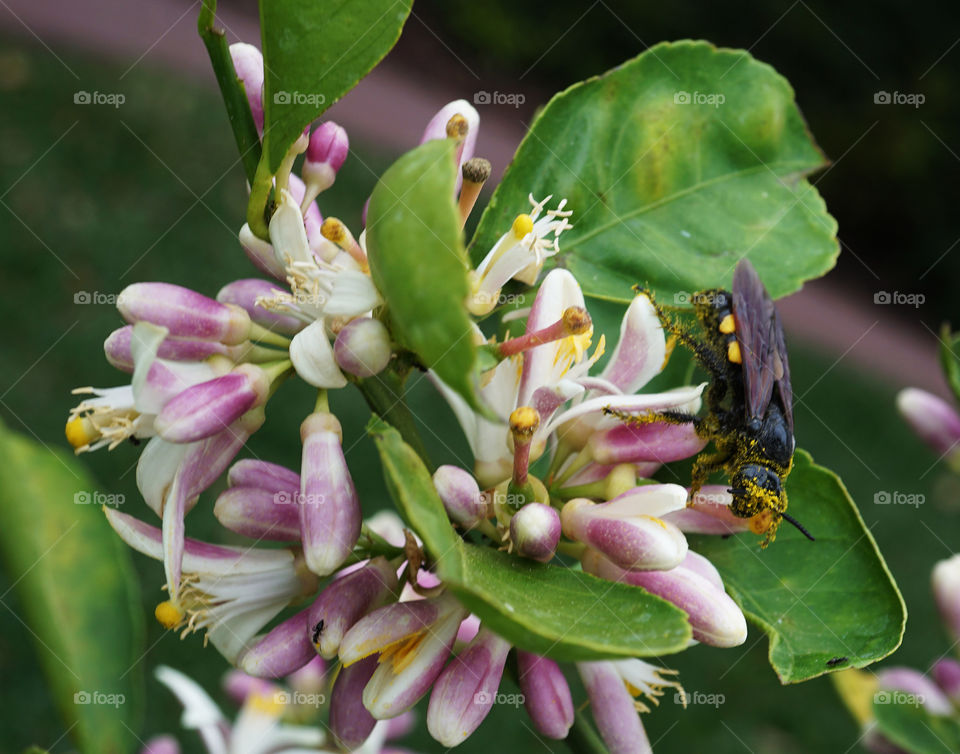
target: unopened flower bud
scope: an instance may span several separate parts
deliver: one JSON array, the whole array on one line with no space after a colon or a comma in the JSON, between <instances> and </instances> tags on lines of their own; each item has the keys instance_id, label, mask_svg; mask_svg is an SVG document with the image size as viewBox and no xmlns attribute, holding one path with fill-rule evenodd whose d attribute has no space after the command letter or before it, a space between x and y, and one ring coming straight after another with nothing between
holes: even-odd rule
<instances>
[{"instance_id":1,"label":"unopened flower bud","mask_svg":"<svg viewBox=\"0 0 960 754\"><path fill-rule=\"evenodd\" d=\"M936 564L932 572L932 586L935 599L942 618L948 630L954 639L960 640L960 553Z\"/></svg>"},{"instance_id":2,"label":"unopened flower bud","mask_svg":"<svg viewBox=\"0 0 960 754\"><path fill-rule=\"evenodd\" d=\"M926 391L914 388L906 388L897 395L897 407L915 433L937 453L943 456L950 456L950 461L960 458L960 415L950 403Z\"/></svg>"},{"instance_id":3,"label":"unopened flower bud","mask_svg":"<svg viewBox=\"0 0 960 754\"><path fill-rule=\"evenodd\" d=\"M235 43L230 45L230 52L237 77L243 84L254 121L258 130L262 135L264 126L264 110L262 100L262 94L264 79L264 68L262 52L253 45L244 43Z\"/></svg>"},{"instance_id":4,"label":"unopened flower bud","mask_svg":"<svg viewBox=\"0 0 960 754\"><path fill-rule=\"evenodd\" d=\"M238 665L245 673L262 678L276 678L288 675L302 668L316 657L306 626L308 611L304 610L297 613L277 626L265 635L254 639L251 646L239 657Z\"/></svg>"},{"instance_id":5,"label":"unopened flower bud","mask_svg":"<svg viewBox=\"0 0 960 754\"><path fill-rule=\"evenodd\" d=\"M159 345L156 356L161 359L176 361L202 361L214 355L222 355L232 360L241 354L243 346L227 346L216 341L172 338L167 337ZM133 325L127 325L112 332L104 342L104 352L109 363L116 368L132 374L135 366L132 350L133 332Z\"/></svg>"},{"instance_id":6,"label":"unopened flower bud","mask_svg":"<svg viewBox=\"0 0 960 754\"><path fill-rule=\"evenodd\" d=\"M433 482L448 514L452 520L466 529L476 526L480 521L489 517L489 510L476 481L473 476L464 470L452 465L443 465L433 474Z\"/></svg>"},{"instance_id":7,"label":"unopened flower bud","mask_svg":"<svg viewBox=\"0 0 960 754\"><path fill-rule=\"evenodd\" d=\"M513 515L510 521L510 536L515 551L518 555L542 562L548 562L554 557L561 533L560 517L555 509L548 505L540 503L528 503Z\"/></svg>"},{"instance_id":8,"label":"unopened flower bud","mask_svg":"<svg viewBox=\"0 0 960 754\"><path fill-rule=\"evenodd\" d=\"M318 194L332 186L339 170L343 164L349 151L349 143L346 131L334 122L326 121L314 129L311 133L301 174L306 185L306 193L303 201L308 204L314 200Z\"/></svg>"},{"instance_id":9,"label":"unopened flower bud","mask_svg":"<svg viewBox=\"0 0 960 754\"><path fill-rule=\"evenodd\" d=\"M389 363L392 353L391 342L389 333L381 321L371 317L362 317L351 321L341 329L337 336L334 346L334 356L339 367L344 371L355 376L363 378L372 376L382 371Z\"/></svg>"},{"instance_id":10,"label":"unopened flower bud","mask_svg":"<svg viewBox=\"0 0 960 754\"><path fill-rule=\"evenodd\" d=\"M253 322L272 331L288 335L294 335L304 327L303 321L268 310L256 304L259 298L273 298L286 292L274 283L254 278L235 280L221 288L216 297L217 302L238 306L247 312Z\"/></svg>"},{"instance_id":11,"label":"unopened flower bud","mask_svg":"<svg viewBox=\"0 0 960 754\"><path fill-rule=\"evenodd\" d=\"M933 681L915 669L907 667L894 666L881 669L876 675L879 688L898 692L913 697L912 704L923 706L930 714L947 716L953 714L953 709L949 699Z\"/></svg>"},{"instance_id":12,"label":"unopened flower bud","mask_svg":"<svg viewBox=\"0 0 960 754\"><path fill-rule=\"evenodd\" d=\"M145 321L168 329L170 336L176 337L218 341L227 345L235 345L249 338L250 316L241 308L222 304L192 290L174 284L145 282L133 284L125 288L117 298L117 308L128 323Z\"/></svg>"},{"instance_id":13,"label":"unopened flower bud","mask_svg":"<svg viewBox=\"0 0 960 754\"><path fill-rule=\"evenodd\" d=\"M517 681L523 695L525 707L535 727L539 733L552 739L559 740L565 739L576 718L570 688L556 661L517 649Z\"/></svg>"}]
</instances>

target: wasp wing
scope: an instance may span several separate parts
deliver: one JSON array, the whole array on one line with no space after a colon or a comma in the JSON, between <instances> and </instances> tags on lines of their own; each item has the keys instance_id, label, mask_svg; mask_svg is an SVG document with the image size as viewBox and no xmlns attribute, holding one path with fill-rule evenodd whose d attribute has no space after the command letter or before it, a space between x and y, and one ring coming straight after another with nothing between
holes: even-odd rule
<instances>
[{"instance_id":1,"label":"wasp wing","mask_svg":"<svg viewBox=\"0 0 960 754\"><path fill-rule=\"evenodd\" d=\"M783 329L779 314L775 306L773 312L774 341L776 348L776 358L775 369L776 383L784 413L791 436L794 432L792 393L789 365Z\"/></svg>"},{"instance_id":2,"label":"wasp wing","mask_svg":"<svg viewBox=\"0 0 960 754\"><path fill-rule=\"evenodd\" d=\"M736 321L736 334L740 349L744 382L747 419L762 419L772 398L774 385L782 376L785 359L780 357L777 342L778 319L774 305L751 263L745 258L738 263L734 273L732 288L733 309Z\"/></svg>"}]
</instances>

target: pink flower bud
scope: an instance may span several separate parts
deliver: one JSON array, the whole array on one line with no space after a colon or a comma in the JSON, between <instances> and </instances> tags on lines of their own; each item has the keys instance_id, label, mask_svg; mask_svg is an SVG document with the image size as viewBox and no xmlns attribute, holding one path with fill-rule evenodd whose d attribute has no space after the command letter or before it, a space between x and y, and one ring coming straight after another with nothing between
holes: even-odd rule
<instances>
[{"instance_id":1,"label":"pink flower bud","mask_svg":"<svg viewBox=\"0 0 960 754\"><path fill-rule=\"evenodd\" d=\"M941 455L953 455L960 456L960 416L954 406L931 393L915 388L906 388L897 395L897 407L915 433L937 453Z\"/></svg>"},{"instance_id":2,"label":"pink flower bud","mask_svg":"<svg viewBox=\"0 0 960 754\"><path fill-rule=\"evenodd\" d=\"M329 725L336 741L343 750L352 751L357 750L369 736L377 722L364 706L362 700L363 692L378 665L378 656L372 655L340 670L334 683L331 694Z\"/></svg>"},{"instance_id":3,"label":"pink flower bud","mask_svg":"<svg viewBox=\"0 0 960 754\"><path fill-rule=\"evenodd\" d=\"M397 599L400 591L395 570L383 557L377 557L353 571L337 578L322 591L308 611L307 618L308 628L315 651L325 658L332 659L337 655L342 640L347 631L364 616L371 611Z\"/></svg>"},{"instance_id":4,"label":"pink flower bud","mask_svg":"<svg viewBox=\"0 0 960 754\"><path fill-rule=\"evenodd\" d=\"M158 434L167 441L179 443L188 443L209 437L225 429L243 414L266 399L269 389L269 380L260 368L246 363L228 374L188 388L169 401L157 416L154 425Z\"/></svg>"},{"instance_id":5,"label":"pink flower bud","mask_svg":"<svg viewBox=\"0 0 960 754\"><path fill-rule=\"evenodd\" d=\"M538 503L528 503L513 515L510 521L510 529L511 541L515 551L518 555L542 562L548 562L554 557L561 533L560 517L556 510L549 505Z\"/></svg>"},{"instance_id":6,"label":"pink flower bud","mask_svg":"<svg viewBox=\"0 0 960 754\"><path fill-rule=\"evenodd\" d=\"M697 454L705 447L707 441L696 434L693 424L672 424L658 422L638 425L621 424L610 429L596 432L591 436L587 444L591 451L593 460L601 464L613 464L647 462L653 461L663 463L684 459Z\"/></svg>"},{"instance_id":7,"label":"pink flower bud","mask_svg":"<svg viewBox=\"0 0 960 754\"><path fill-rule=\"evenodd\" d=\"M582 662L577 664L577 669L585 685L590 702L591 710L599 732L611 754L644 754L653 752L631 695L612 662Z\"/></svg>"},{"instance_id":8,"label":"pink flower bud","mask_svg":"<svg viewBox=\"0 0 960 754\"><path fill-rule=\"evenodd\" d=\"M253 640L251 647L241 654L238 661L240 669L253 676L263 678L276 678L284 676L302 668L316 656L311 643L307 625L307 610L297 613L278 625L266 634Z\"/></svg>"},{"instance_id":9,"label":"pink flower bud","mask_svg":"<svg viewBox=\"0 0 960 754\"><path fill-rule=\"evenodd\" d=\"M243 459L233 464L228 473L228 484L232 487L255 487L271 492L287 492L294 495L300 491L300 475L280 465L256 459Z\"/></svg>"},{"instance_id":10,"label":"pink flower bud","mask_svg":"<svg viewBox=\"0 0 960 754\"><path fill-rule=\"evenodd\" d=\"M653 485L639 487L607 503L597 504L583 498L574 499L566 503L560 515L564 534L599 551L619 567L628 570L666 570L680 565L687 552L687 543L683 534L675 525L662 520L662 515L685 507L687 491L677 485Z\"/></svg>"},{"instance_id":11,"label":"pink flower bud","mask_svg":"<svg viewBox=\"0 0 960 754\"><path fill-rule=\"evenodd\" d=\"M333 573L349 556L360 535L362 522L360 504L341 448L342 432L339 421L330 413L314 413L307 417L301 426L302 452L300 519L304 557L310 570L321 576Z\"/></svg>"},{"instance_id":12,"label":"pink flower bud","mask_svg":"<svg viewBox=\"0 0 960 754\"><path fill-rule=\"evenodd\" d=\"M363 317L352 320L338 333L334 347L334 356L339 367L344 371L357 377L370 377L382 371L390 361L392 351L390 335L383 323L373 317Z\"/></svg>"},{"instance_id":13,"label":"pink flower bud","mask_svg":"<svg viewBox=\"0 0 960 754\"><path fill-rule=\"evenodd\" d=\"M948 658L942 658L935 663L932 670L933 676L937 684L950 699L954 706L960 704L960 664L955 660Z\"/></svg>"},{"instance_id":14,"label":"pink flower bud","mask_svg":"<svg viewBox=\"0 0 960 754\"><path fill-rule=\"evenodd\" d=\"M548 738L559 740L565 739L575 719L575 711L569 686L561 670L555 661L520 650L517 650L517 678L524 700L525 707L537 731Z\"/></svg>"},{"instance_id":15,"label":"pink flower bud","mask_svg":"<svg viewBox=\"0 0 960 754\"><path fill-rule=\"evenodd\" d=\"M174 361L202 361L214 355L222 355L232 359L240 355L235 347L226 346L216 341L182 339L167 337L160 344L156 354L158 358ZM132 352L133 325L127 325L112 332L104 342L104 352L109 363L116 368L132 374L135 367Z\"/></svg>"},{"instance_id":16,"label":"pink flower bud","mask_svg":"<svg viewBox=\"0 0 960 754\"><path fill-rule=\"evenodd\" d=\"M132 323L143 321L167 328L171 336L176 337L218 341L227 345L235 345L249 338L250 316L240 308L225 305L184 287L165 283L134 283L125 288L118 297L117 303L118 309L127 322Z\"/></svg>"},{"instance_id":17,"label":"pink flower bud","mask_svg":"<svg viewBox=\"0 0 960 754\"><path fill-rule=\"evenodd\" d=\"M281 293L288 292L272 282L254 278L235 280L226 285L218 292L216 300L222 303L238 306L247 312L252 321L272 331L288 335L294 335L306 325L297 318L278 314L256 305L258 297L272 298Z\"/></svg>"},{"instance_id":18,"label":"pink flower bud","mask_svg":"<svg viewBox=\"0 0 960 754\"><path fill-rule=\"evenodd\" d=\"M956 640L960 640L960 553L936 564L932 572L932 586L935 599L942 618L952 637Z\"/></svg>"},{"instance_id":19,"label":"pink flower bud","mask_svg":"<svg viewBox=\"0 0 960 754\"><path fill-rule=\"evenodd\" d=\"M308 192L315 191L319 193L333 185L337 173L343 164L349 152L349 141L345 130L332 121L326 121L315 128L311 134L301 174L308 188Z\"/></svg>"},{"instance_id":20,"label":"pink flower bud","mask_svg":"<svg viewBox=\"0 0 960 754\"><path fill-rule=\"evenodd\" d=\"M886 667L877 672L877 681L880 689L877 693L878 697L887 692L891 691L912 697L909 702L915 705L921 705L929 712L934 715L953 715L953 708L948 698L934 682L920 672L908 667Z\"/></svg>"},{"instance_id":21,"label":"pink flower bud","mask_svg":"<svg viewBox=\"0 0 960 754\"><path fill-rule=\"evenodd\" d=\"M241 707L251 694L265 695L276 689L276 686L267 680L249 675L239 670L230 670L224 676L222 682L223 690L232 701Z\"/></svg>"},{"instance_id":22,"label":"pink flower bud","mask_svg":"<svg viewBox=\"0 0 960 754\"><path fill-rule=\"evenodd\" d=\"M229 530L256 540L281 541L295 542L301 540L301 535L298 502L299 492L276 492L254 487L231 487L219 495L214 506L214 514L220 523Z\"/></svg>"},{"instance_id":23,"label":"pink flower bud","mask_svg":"<svg viewBox=\"0 0 960 754\"><path fill-rule=\"evenodd\" d=\"M263 55L255 46L244 43L235 43L230 46L230 52L237 77L244 85L251 112L258 131L262 134L264 126L264 112L262 100L264 77Z\"/></svg>"},{"instance_id":24,"label":"pink flower bud","mask_svg":"<svg viewBox=\"0 0 960 754\"><path fill-rule=\"evenodd\" d=\"M427 714L427 726L431 735L445 747L454 747L461 743L475 731L492 709L500 684L506 660L511 644L482 626L477 635L465 649L451 661L434 683Z\"/></svg>"},{"instance_id":25,"label":"pink flower bud","mask_svg":"<svg viewBox=\"0 0 960 754\"><path fill-rule=\"evenodd\" d=\"M473 476L464 470L452 465L445 465L438 468L433 477L434 484L448 514L452 520L467 529L477 525L480 521L489 517L489 512L478 485Z\"/></svg>"}]
</instances>

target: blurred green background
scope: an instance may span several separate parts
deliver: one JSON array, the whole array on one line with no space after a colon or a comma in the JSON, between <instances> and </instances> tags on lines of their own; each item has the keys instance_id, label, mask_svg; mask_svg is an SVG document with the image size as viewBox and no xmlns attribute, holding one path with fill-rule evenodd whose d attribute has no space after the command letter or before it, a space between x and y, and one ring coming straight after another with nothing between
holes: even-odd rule
<instances>
[{"instance_id":1,"label":"blurred green background","mask_svg":"<svg viewBox=\"0 0 960 754\"><path fill-rule=\"evenodd\" d=\"M7 37L0 45L0 154L2 289L0 315L5 326L0 363L0 416L9 428L61 449L72 387L123 383L102 357L102 340L121 320L112 305L74 303L78 291L110 295L136 280L165 280L213 295L224 282L253 273L234 237L246 206L243 178L218 97L207 85L142 64L123 79L127 102L122 109L73 107L74 80L42 46ZM523 85L549 92L608 67L643 49L634 28L647 44L667 37L704 36L723 44L749 47L784 10L787 15L752 51L790 79L820 144L836 159L867 130L865 148L853 150L820 186L847 242L886 282L878 283L849 253L842 256L838 275L852 289L897 288L895 280L915 280L952 242L951 182L957 167L949 152L918 124L921 113L874 109L873 90L914 91L917 78L952 41L913 5L871 5L872 23L860 29L864 10L839 11L829 21L870 64L862 66L804 2L760 13L761 4L743 4L713 22L716 6L686 2L652 14L645 7L595 4L567 36L562 34L584 11L575 3L496 2L470 5L422 4L396 54L414 70L436 45L426 32L428 24L486 80L503 81L524 71L559 37ZM798 347L792 350L799 444L843 477L904 593L910 615L907 637L894 661L924 668L949 646L929 597L929 572L934 562L960 549L957 525L960 485L903 426L892 409L896 389L834 355ZM669 660L689 693L723 694L723 705L681 709L670 694L644 721L656 751L793 752L855 750L859 734L826 679L781 688L766 661L767 640L753 628L744 648L725 650L698 647ZM5 751L18 751L32 742L59 752L71 750L48 698L30 634L17 617L19 598L10 590L0 611L0 736ZM218 688L224 661L196 635L181 641L149 619L143 666L166 663L187 671L231 709ZM269 422L251 441L251 451L261 458L297 465L300 420L314 396L301 385L288 384L270 404ZM361 497L370 508L388 503L371 443L361 434L367 413L357 394L343 390L334 397L334 410L342 416L348 457ZM322 207L358 228L360 208L392 153L352 140L365 165L350 158ZM436 461L454 462L469 457L457 425L424 381L413 388L413 411L430 422L423 434ZM547 749L522 714L499 706L461 751ZM127 445L82 457L105 490L125 495L124 511L146 515L133 474L138 451ZM949 56L922 81L930 96L921 117L947 144L957 127L951 93L957 65ZM142 737L176 731L189 751L201 751L197 739L178 732L179 706L149 675ZM914 290L927 291L930 322L951 314L950 282L960 261L948 259ZM57 49L90 89L109 90L125 67ZM161 597L162 570L156 563L136 555L146 616ZM192 536L226 539L211 514L214 488L188 518ZM873 504L878 490L924 494L919 508ZM421 726L404 744L421 751L441 751ZM0 572L0 594L20 575ZM77 516L101 515L90 507L77 506Z\"/></svg>"}]
</instances>

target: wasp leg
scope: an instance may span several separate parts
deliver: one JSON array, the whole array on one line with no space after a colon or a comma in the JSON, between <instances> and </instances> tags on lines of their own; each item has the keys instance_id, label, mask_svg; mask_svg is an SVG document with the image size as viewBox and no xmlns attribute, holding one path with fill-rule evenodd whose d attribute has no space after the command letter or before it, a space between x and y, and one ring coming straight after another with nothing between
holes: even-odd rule
<instances>
[{"instance_id":1,"label":"wasp leg","mask_svg":"<svg viewBox=\"0 0 960 754\"><path fill-rule=\"evenodd\" d=\"M616 418L628 425L637 426L659 422L679 425L691 423L697 428L705 421L700 417L686 412L669 410L657 411L650 411L640 414L633 414L616 409L606 407L601 410L603 414Z\"/></svg>"},{"instance_id":2,"label":"wasp leg","mask_svg":"<svg viewBox=\"0 0 960 754\"><path fill-rule=\"evenodd\" d=\"M721 451L714 453L702 453L695 459L691 473L691 483L690 492L688 500L692 500L709 478L711 474L724 468L730 459L731 453Z\"/></svg>"}]
</instances>

